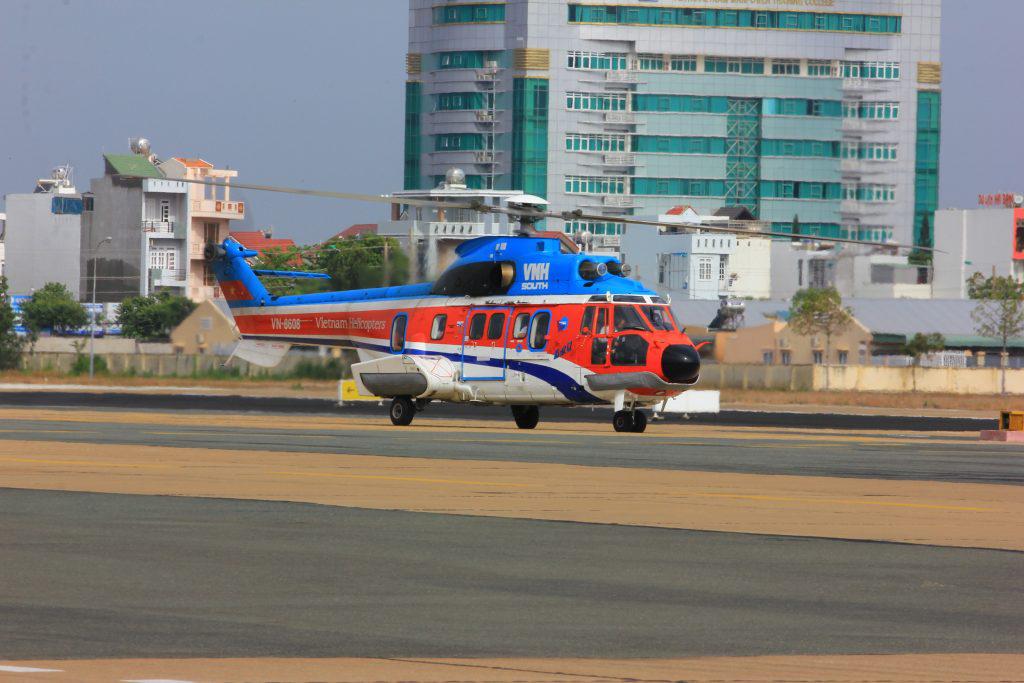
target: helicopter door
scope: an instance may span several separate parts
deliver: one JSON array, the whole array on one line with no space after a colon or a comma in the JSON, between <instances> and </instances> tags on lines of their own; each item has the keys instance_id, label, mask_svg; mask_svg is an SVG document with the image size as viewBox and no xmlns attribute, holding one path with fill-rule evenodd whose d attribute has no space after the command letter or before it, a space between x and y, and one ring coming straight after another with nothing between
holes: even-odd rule
<instances>
[{"instance_id":1,"label":"helicopter door","mask_svg":"<svg viewBox=\"0 0 1024 683\"><path fill-rule=\"evenodd\" d=\"M481 380L502 381L506 378L507 350L506 340L508 333L511 308L474 307L469 309L463 329L462 364L461 375L464 380Z\"/></svg>"},{"instance_id":2,"label":"helicopter door","mask_svg":"<svg viewBox=\"0 0 1024 683\"><path fill-rule=\"evenodd\" d=\"M592 338L590 348L589 364L593 367L603 367L608 365L608 352L610 344L610 323L609 308L606 304L596 306L588 306L584 314L586 323L589 311L596 309L593 319Z\"/></svg>"}]
</instances>

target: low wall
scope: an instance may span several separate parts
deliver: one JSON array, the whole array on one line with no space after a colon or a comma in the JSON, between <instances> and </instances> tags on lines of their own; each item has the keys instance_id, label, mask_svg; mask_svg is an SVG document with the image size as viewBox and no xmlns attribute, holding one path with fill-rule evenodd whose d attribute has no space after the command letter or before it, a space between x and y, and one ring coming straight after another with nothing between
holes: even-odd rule
<instances>
[{"instance_id":1,"label":"low wall","mask_svg":"<svg viewBox=\"0 0 1024 683\"><path fill-rule=\"evenodd\" d=\"M871 366L867 365L825 366L796 365L792 366L722 364L708 363L703 365L697 388L710 389L756 389L802 391L831 389L848 391L907 392L914 390L916 377L916 391L926 393L1001 394L1000 368L927 368ZM1013 394L1024 394L1024 369L1006 369L1006 392Z\"/></svg>"},{"instance_id":2,"label":"low wall","mask_svg":"<svg viewBox=\"0 0 1024 683\"><path fill-rule=\"evenodd\" d=\"M851 365L847 366L813 366L815 389L825 389L827 380L828 388L836 390L899 392L913 390L916 382L916 391L926 393L988 394L1001 394L1001 368L984 367L978 368L936 368L886 367ZM1006 392L1012 394L1024 394L1024 369L1006 369Z\"/></svg>"},{"instance_id":3,"label":"low wall","mask_svg":"<svg viewBox=\"0 0 1024 683\"><path fill-rule=\"evenodd\" d=\"M110 374L131 374L156 377L200 375L225 371L234 372L246 377L271 377L291 375L301 362L323 364L333 359L309 354L288 354L277 367L267 369L235 357L225 369L224 364L230 356L202 354L128 353L96 353L95 357L104 361ZM74 365L77 353L43 353L22 354L22 370L68 374Z\"/></svg>"}]
</instances>

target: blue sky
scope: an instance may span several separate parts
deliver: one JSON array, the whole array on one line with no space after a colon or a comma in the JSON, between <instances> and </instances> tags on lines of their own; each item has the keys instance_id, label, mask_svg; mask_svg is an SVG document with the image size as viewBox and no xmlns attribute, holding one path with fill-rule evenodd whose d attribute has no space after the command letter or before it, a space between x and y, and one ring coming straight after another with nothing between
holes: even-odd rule
<instances>
[{"instance_id":1,"label":"blue sky","mask_svg":"<svg viewBox=\"0 0 1024 683\"><path fill-rule=\"evenodd\" d=\"M241 181L381 194L401 188L404 66L407 36L407 3L403 0L289 0L176 0L172 3L129 0L0 0L0 193L31 191L35 180L60 163L72 163L80 190L102 171L102 152L126 152L129 136L149 136L158 155L200 155L216 165L239 169ZM1024 22L1024 3L1019 0L944 0L942 46L944 69L940 206L973 206L979 193L1024 190L1024 134L1018 124L1023 111L1024 42L1016 35ZM302 242L317 241L356 222L374 222L386 216L385 206L251 193L246 197L251 223Z\"/></svg>"}]
</instances>

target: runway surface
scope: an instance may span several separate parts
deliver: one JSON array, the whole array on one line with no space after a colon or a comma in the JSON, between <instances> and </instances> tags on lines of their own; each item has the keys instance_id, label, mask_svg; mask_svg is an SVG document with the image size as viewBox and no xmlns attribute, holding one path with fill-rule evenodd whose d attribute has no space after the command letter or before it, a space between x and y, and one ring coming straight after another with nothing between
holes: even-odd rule
<instances>
[{"instance_id":1,"label":"runway surface","mask_svg":"<svg viewBox=\"0 0 1024 683\"><path fill-rule=\"evenodd\" d=\"M830 680L912 680L923 674L999 681L1024 676L1024 594L1018 589L1023 570L1024 450L1003 444L982 444L961 434L654 424L645 435L616 434L605 424L546 423L533 433L517 430L508 421L420 419L410 428L392 428L384 415L354 417L112 410L0 408L0 572L0 680L259 679L290 680L599 680L687 678L691 680L809 680L828 671Z\"/></svg>"}]
</instances>

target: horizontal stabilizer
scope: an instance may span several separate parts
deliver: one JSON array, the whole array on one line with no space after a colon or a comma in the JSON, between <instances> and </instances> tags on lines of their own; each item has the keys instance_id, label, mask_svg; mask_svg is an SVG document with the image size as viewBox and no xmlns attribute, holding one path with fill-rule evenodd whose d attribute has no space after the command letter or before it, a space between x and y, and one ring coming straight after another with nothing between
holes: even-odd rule
<instances>
[{"instance_id":1,"label":"horizontal stabilizer","mask_svg":"<svg viewBox=\"0 0 1024 683\"><path fill-rule=\"evenodd\" d=\"M291 348L291 344L286 342L244 339L238 343L233 355L261 367L276 367Z\"/></svg>"}]
</instances>

